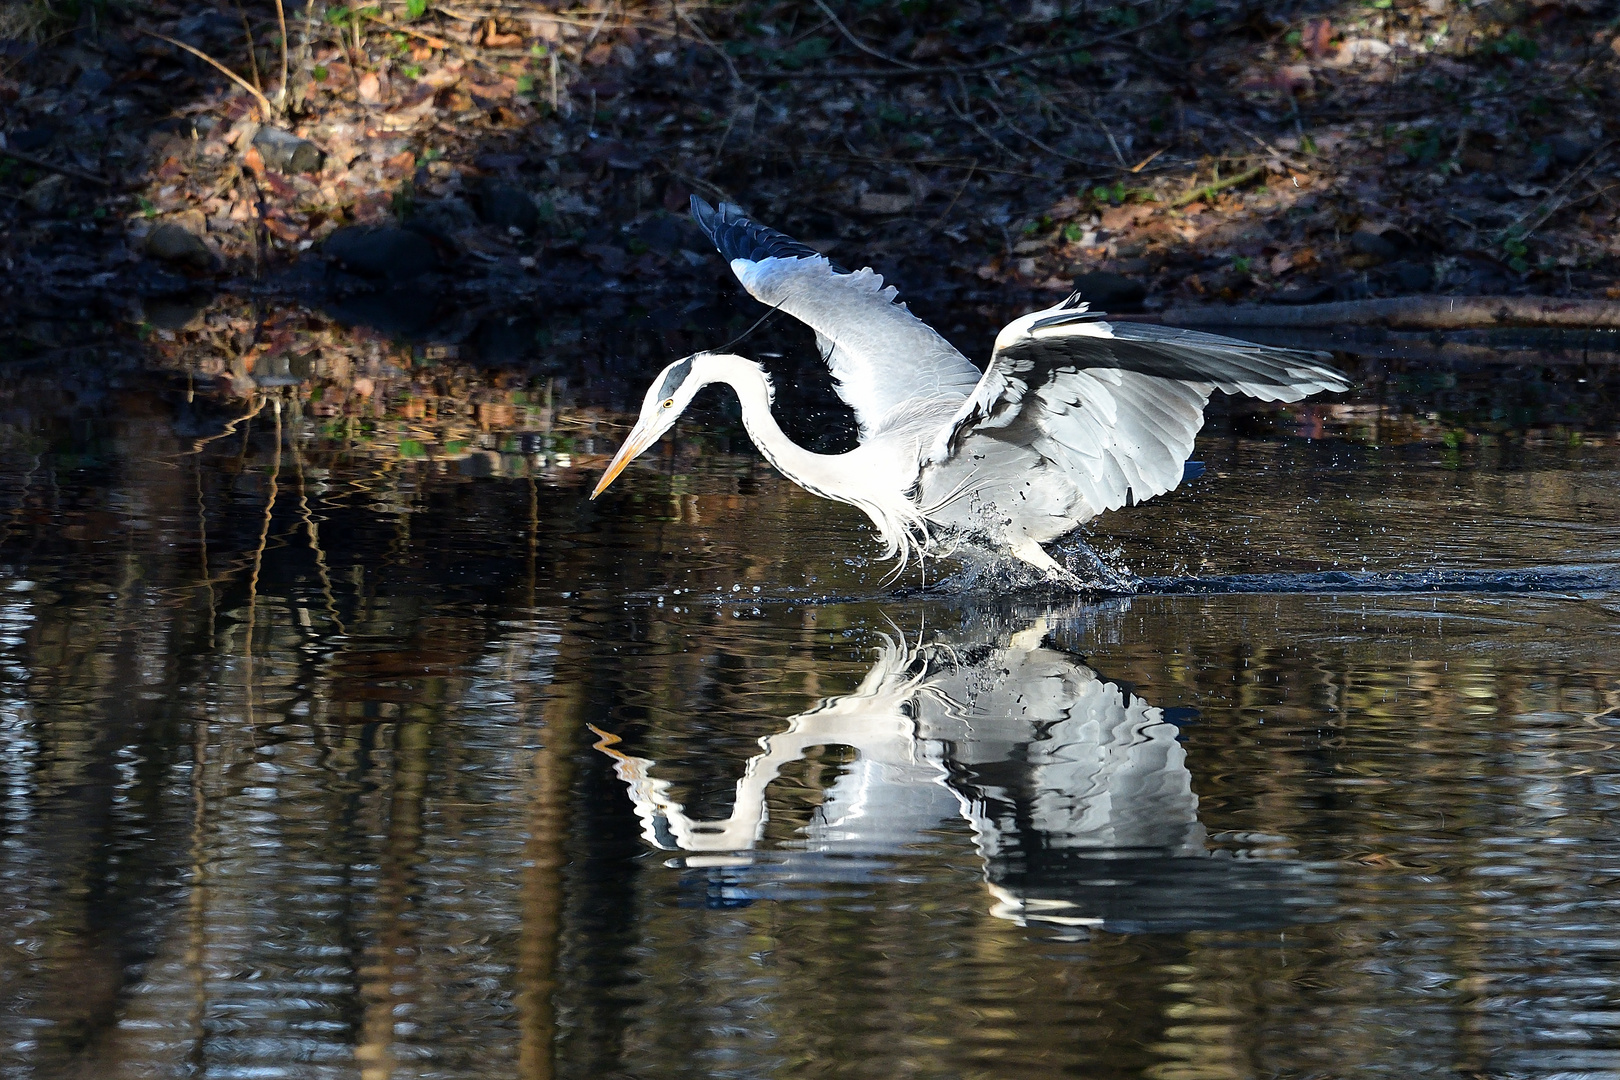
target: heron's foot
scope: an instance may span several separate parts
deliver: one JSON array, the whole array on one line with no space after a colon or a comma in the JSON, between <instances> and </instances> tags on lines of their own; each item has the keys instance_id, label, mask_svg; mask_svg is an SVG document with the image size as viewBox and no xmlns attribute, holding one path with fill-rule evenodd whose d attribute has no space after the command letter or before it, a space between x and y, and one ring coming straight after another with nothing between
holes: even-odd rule
<instances>
[{"instance_id":1,"label":"heron's foot","mask_svg":"<svg viewBox=\"0 0 1620 1080\"><path fill-rule=\"evenodd\" d=\"M1058 582L1080 590L1093 588L1095 584L1084 581L1054 559L1033 539L1026 538L1011 545L1012 555L1041 571L1049 581Z\"/></svg>"}]
</instances>

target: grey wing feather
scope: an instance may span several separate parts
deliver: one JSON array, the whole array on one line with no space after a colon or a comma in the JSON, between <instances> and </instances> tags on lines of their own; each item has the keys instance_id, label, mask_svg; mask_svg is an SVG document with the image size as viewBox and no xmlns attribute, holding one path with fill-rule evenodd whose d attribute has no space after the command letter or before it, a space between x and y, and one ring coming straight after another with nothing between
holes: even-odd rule
<instances>
[{"instance_id":1,"label":"grey wing feather","mask_svg":"<svg viewBox=\"0 0 1620 1080\"><path fill-rule=\"evenodd\" d=\"M716 209L694 196L692 214L754 298L785 311L812 328L836 382L838 395L855 411L863 440L885 431L897 417L914 414L917 400L959 402L980 382L980 370L894 298L897 291L869 268L847 274L803 244L746 218L738 207L723 203Z\"/></svg>"},{"instance_id":2,"label":"grey wing feather","mask_svg":"<svg viewBox=\"0 0 1620 1080\"><path fill-rule=\"evenodd\" d=\"M1034 456L1045 492L1041 512L1073 526L1099 513L1167 492L1180 483L1212 390L1290 402L1322 390L1346 390L1349 382L1317 353L1274 348L1191 331L1135 323L1111 326L1070 300L1062 306L1022 317L1002 331L991 363L977 387L934 441L926 461L942 475L930 485L944 491L950 475L964 471L960 461L984 454L993 442L1022 447ZM1068 529L1055 521L1023 522L1018 527L1033 536L1055 537Z\"/></svg>"}]
</instances>

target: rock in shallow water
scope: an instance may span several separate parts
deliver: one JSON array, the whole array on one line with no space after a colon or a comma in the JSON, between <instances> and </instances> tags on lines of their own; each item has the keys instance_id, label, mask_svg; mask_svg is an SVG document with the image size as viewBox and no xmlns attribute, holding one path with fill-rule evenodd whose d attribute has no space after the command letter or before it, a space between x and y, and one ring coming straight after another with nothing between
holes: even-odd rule
<instances>
[{"instance_id":1,"label":"rock in shallow water","mask_svg":"<svg viewBox=\"0 0 1620 1080\"><path fill-rule=\"evenodd\" d=\"M350 226L335 230L326 241L323 250L327 257L355 274L394 281L405 281L435 269L438 264L438 258L430 242L418 233L393 226Z\"/></svg>"},{"instance_id":2,"label":"rock in shallow water","mask_svg":"<svg viewBox=\"0 0 1620 1080\"><path fill-rule=\"evenodd\" d=\"M493 181L484 184L480 193L480 209L483 220L502 229L515 229L525 235L533 233L539 224L538 210L532 198L528 192L514 185Z\"/></svg>"},{"instance_id":3,"label":"rock in shallow water","mask_svg":"<svg viewBox=\"0 0 1620 1080\"><path fill-rule=\"evenodd\" d=\"M179 225L172 223L164 223L159 225L146 237L146 250L149 255L168 262L190 266L196 269L206 269L212 266L214 257L202 239Z\"/></svg>"},{"instance_id":4,"label":"rock in shallow water","mask_svg":"<svg viewBox=\"0 0 1620 1080\"><path fill-rule=\"evenodd\" d=\"M253 139L253 146L258 149L267 167L280 173L308 173L318 171L321 165L322 155L319 149L311 142L285 131L270 127L261 127Z\"/></svg>"}]
</instances>

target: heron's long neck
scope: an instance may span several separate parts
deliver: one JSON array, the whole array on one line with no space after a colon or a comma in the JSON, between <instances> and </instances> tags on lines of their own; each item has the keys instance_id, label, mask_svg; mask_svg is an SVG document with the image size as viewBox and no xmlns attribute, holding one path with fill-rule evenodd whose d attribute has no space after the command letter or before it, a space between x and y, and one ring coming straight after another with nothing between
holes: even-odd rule
<instances>
[{"instance_id":1,"label":"heron's long neck","mask_svg":"<svg viewBox=\"0 0 1620 1080\"><path fill-rule=\"evenodd\" d=\"M739 356L713 354L702 357L704 382L727 382L739 397L744 427L757 447L780 473L814 494L856 506L872 520L886 549L884 557L901 556L903 562L913 550L921 554L921 543L926 537L926 524L905 493L915 479L915 471L908 475L894 468L894 455L873 454L869 443L843 455L819 455L796 445L784 434L771 413L770 385L761 367Z\"/></svg>"},{"instance_id":2,"label":"heron's long neck","mask_svg":"<svg viewBox=\"0 0 1620 1080\"><path fill-rule=\"evenodd\" d=\"M785 476L815 494L848 502L851 484L836 464L842 455L817 454L796 445L782 430L772 414L770 392L766 377L758 366L739 357L734 362L720 363L716 381L724 381L734 389L740 401L743 425L751 439L770 463ZM719 362L732 358L713 357Z\"/></svg>"}]
</instances>

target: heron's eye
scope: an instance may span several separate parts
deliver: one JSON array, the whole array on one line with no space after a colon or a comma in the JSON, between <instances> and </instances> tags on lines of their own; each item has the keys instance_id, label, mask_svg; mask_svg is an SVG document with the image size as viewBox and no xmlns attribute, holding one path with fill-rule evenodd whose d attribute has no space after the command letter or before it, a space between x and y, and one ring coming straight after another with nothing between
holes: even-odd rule
<instances>
[{"instance_id":1,"label":"heron's eye","mask_svg":"<svg viewBox=\"0 0 1620 1080\"><path fill-rule=\"evenodd\" d=\"M665 409L672 408L674 404L673 398L669 398L671 399L667 399L663 402L661 407Z\"/></svg>"}]
</instances>

